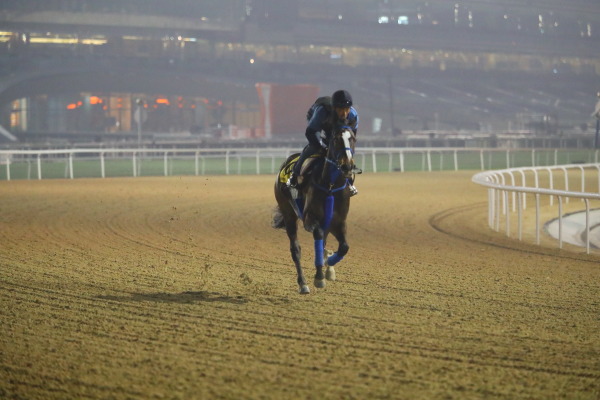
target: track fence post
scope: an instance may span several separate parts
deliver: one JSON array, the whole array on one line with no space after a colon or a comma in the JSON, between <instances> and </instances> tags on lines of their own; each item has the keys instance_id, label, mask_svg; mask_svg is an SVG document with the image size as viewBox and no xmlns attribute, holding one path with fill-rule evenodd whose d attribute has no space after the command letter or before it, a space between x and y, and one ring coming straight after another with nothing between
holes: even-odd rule
<instances>
[{"instance_id":1,"label":"track fence post","mask_svg":"<svg viewBox=\"0 0 600 400\"><path fill-rule=\"evenodd\" d=\"M10 181L11 179L10 167L11 161L11 155L9 154L7 155L6 164L6 169L7 181Z\"/></svg>"},{"instance_id":2,"label":"track fence post","mask_svg":"<svg viewBox=\"0 0 600 400\"><path fill-rule=\"evenodd\" d=\"M165 151L163 157L163 164L164 176L168 176L168 152Z\"/></svg>"},{"instance_id":3,"label":"track fence post","mask_svg":"<svg viewBox=\"0 0 600 400\"><path fill-rule=\"evenodd\" d=\"M259 175L260 173L260 149L257 149L256 152L256 174Z\"/></svg>"},{"instance_id":4,"label":"track fence post","mask_svg":"<svg viewBox=\"0 0 600 400\"><path fill-rule=\"evenodd\" d=\"M74 179L73 162L73 152L69 153L68 166L69 164L69 177L70 179Z\"/></svg>"},{"instance_id":5,"label":"track fence post","mask_svg":"<svg viewBox=\"0 0 600 400\"><path fill-rule=\"evenodd\" d=\"M454 170L457 171L458 171L458 152L455 148L454 153Z\"/></svg>"},{"instance_id":6,"label":"track fence post","mask_svg":"<svg viewBox=\"0 0 600 400\"><path fill-rule=\"evenodd\" d=\"M480 167L481 171L485 171L484 158L483 150L480 150Z\"/></svg>"},{"instance_id":7,"label":"track fence post","mask_svg":"<svg viewBox=\"0 0 600 400\"><path fill-rule=\"evenodd\" d=\"M137 177L137 162L136 157L137 155L135 151L134 151L132 156L133 172L133 177Z\"/></svg>"},{"instance_id":8,"label":"track fence post","mask_svg":"<svg viewBox=\"0 0 600 400\"><path fill-rule=\"evenodd\" d=\"M428 172L432 172L431 152L430 150L427 150L427 162Z\"/></svg>"},{"instance_id":9,"label":"track fence post","mask_svg":"<svg viewBox=\"0 0 600 400\"><path fill-rule=\"evenodd\" d=\"M373 173L377 173L377 165L376 156L376 152L373 148L372 153L372 161Z\"/></svg>"},{"instance_id":10,"label":"track fence post","mask_svg":"<svg viewBox=\"0 0 600 400\"><path fill-rule=\"evenodd\" d=\"M226 163L225 167L226 171L225 170L226 175L229 175L230 171L230 150L226 150L226 154L225 165Z\"/></svg>"},{"instance_id":11,"label":"track fence post","mask_svg":"<svg viewBox=\"0 0 600 400\"><path fill-rule=\"evenodd\" d=\"M405 172L404 157L404 152L401 150L399 154L400 160L400 170L401 172Z\"/></svg>"}]
</instances>

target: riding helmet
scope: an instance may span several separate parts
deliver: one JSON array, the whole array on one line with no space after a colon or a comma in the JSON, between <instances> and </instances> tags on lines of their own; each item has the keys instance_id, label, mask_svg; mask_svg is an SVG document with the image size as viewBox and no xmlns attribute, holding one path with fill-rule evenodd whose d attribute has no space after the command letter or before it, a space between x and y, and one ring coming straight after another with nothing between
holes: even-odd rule
<instances>
[{"instance_id":1,"label":"riding helmet","mask_svg":"<svg viewBox=\"0 0 600 400\"><path fill-rule=\"evenodd\" d=\"M332 103L333 107L343 108L350 107L353 105L352 97L348 91L344 90L339 90L335 92L334 92L332 96Z\"/></svg>"}]
</instances>

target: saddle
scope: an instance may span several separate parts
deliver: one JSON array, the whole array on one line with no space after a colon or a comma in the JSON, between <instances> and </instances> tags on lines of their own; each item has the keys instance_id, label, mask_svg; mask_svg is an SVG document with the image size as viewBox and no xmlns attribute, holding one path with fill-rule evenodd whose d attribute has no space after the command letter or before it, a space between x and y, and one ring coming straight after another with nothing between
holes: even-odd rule
<instances>
[{"instance_id":1,"label":"saddle","mask_svg":"<svg viewBox=\"0 0 600 400\"><path fill-rule=\"evenodd\" d=\"M309 176L315 164L315 160L319 158L323 158L321 154L313 154L306 159L301 167L300 174L297 178L298 186L302 185L304 178ZM292 174L293 169L299 158L300 154L288 160L288 161L283 167L280 171L279 176L279 182L286 183Z\"/></svg>"},{"instance_id":2,"label":"saddle","mask_svg":"<svg viewBox=\"0 0 600 400\"><path fill-rule=\"evenodd\" d=\"M297 180L298 187L293 188L289 188L290 203L299 219L303 218L304 201L302 192L299 188L302 184L304 180L304 177L309 177L316 164L315 160L323 157L319 154L315 154L310 156L306 159L301 167L301 172ZM280 170L278 179L280 183L285 186L289 179L296 164L300 158L300 154L296 154L287 161Z\"/></svg>"}]
</instances>

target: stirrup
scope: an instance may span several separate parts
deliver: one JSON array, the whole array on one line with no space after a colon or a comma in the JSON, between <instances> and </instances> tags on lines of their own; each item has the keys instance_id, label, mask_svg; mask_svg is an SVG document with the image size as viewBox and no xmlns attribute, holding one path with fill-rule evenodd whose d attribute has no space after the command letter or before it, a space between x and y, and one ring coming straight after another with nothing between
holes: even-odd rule
<instances>
[{"instance_id":1,"label":"stirrup","mask_svg":"<svg viewBox=\"0 0 600 400\"><path fill-rule=\"evenodd\" d=\"M289 188L296 188L297 186L297 179L295 175L293 173L288 180L287 179L286 186Z\"/></svg>"},{"instance_id":2,"label":"stirrup","mask_svg":"<svg viewBox=\"0 0 600 400\"><path fill-rule=\"evenodd\" d=\"M350 192L350 197L354 196L358 194L358 192L357 188L353 185L350 184L349 186Z\"/></svg>"}]
</instances>

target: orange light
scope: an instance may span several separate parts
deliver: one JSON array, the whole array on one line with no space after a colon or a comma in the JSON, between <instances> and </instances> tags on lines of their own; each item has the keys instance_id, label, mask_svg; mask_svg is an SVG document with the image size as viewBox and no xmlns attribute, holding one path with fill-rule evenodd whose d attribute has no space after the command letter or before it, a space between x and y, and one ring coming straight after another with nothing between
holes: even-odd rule
<instances>
[{"instance_id":1,"label":"orange light","mask_svg":"<svg viewBox=\"0 0 600 400\"><path fill-rule=\"evenodd\" d=\"M157 98L156 101L157 105L158 104L170 105L170 103L168 99L164 98Z\"/></svg>"},{"instance_id":2,"label":"orange light","mask_svg":"<svg viewBox=\"0 0 600 400\"><path fill-rule=\"evenodd\" d=\"M68 110L72 110L77 108L77 105L74 103L70 103L72 104L68 104L67 107Z\"/></svg>"},{"instance_id":3,"label":"orange light","mask_svg":"<svg viewBox=\"0 0 600 400\"><path fill-rule=\"evenodd\" d=\"M96 96L90 96L89 100L91 105L101 104L103 103L102 99Z\"/></svg>"}]
</instances>

